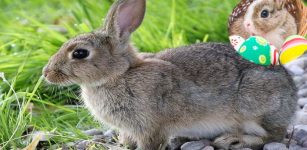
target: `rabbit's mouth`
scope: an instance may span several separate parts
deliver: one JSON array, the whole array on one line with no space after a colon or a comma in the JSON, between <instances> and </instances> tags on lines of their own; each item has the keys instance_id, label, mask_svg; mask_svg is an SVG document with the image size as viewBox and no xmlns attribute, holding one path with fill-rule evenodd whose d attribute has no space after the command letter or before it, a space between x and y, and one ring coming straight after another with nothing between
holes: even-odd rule
<instances>
[{"instance_id":1,"label":"rabbit's mouth","mask_svg":"<svg viewBox=\"0 0 307 150\"><path fill-rule=\"evenodd\" d=\"M60 70L54 71L56 70L49 70L44 68L43 75L47 82L53 84L64 85L67 86L65 85L70 85L73 83L69 80L68 76L61 71Z\"/></svg>"}]
</instances>

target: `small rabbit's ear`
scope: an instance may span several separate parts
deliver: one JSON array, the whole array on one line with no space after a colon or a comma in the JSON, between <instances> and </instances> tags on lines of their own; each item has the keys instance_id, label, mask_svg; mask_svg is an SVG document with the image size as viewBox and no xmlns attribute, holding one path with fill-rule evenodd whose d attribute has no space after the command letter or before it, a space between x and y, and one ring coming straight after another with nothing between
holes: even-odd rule
<instances>
[{"instance_id":1,"label":"small rabbit's ear","mask_svg":"<svg viewBox=\"0 0 307 150\"><path fill-rule=\"evenodd\" d=\"M117 35L117 37L122 38L127 37L140 26L144 17L146 6L146 0L118 0L112 7L109 12L107 16L104 28L109 34Z\"/></svg>"},{"instance_id":2,"label":"small rabbit's ear","mask_svg":"<svg viewBox=\"0 0 307 150\"><path fill-rule=\"evenodd\" d=\"M277 9L280 10L283 8L284 8L285 4L285 0L274 0L275 4Z\"/></svg>"}]
</instances>

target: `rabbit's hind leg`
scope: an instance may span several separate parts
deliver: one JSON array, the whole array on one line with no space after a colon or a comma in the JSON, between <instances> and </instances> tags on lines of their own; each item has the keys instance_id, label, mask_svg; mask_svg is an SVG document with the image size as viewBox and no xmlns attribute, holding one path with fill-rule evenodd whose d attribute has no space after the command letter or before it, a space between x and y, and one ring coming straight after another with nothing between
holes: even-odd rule
<instances>
[{"instance_id":1,"label":"rabbit's hind leg","mask_svg":"<svg viewBox=\"0 0 307 150\"><path fill-rule=\"evenodd\" d=\"M244 133L242 137L242 140L244 144L244 147L246 147L254 149L261 149L264 144L265 144L264 142L267 137L267 131L261 126L257 123L257 121L250 120L248 121L243 122L242 127Z\"/></svg>"},{"instance_id":2,"label":"rabbit's hind leg","mask_svg":"<svg viewBox=\"0 0 307 150\"><path fill-rule=\"evenodd\" d=\"M268 135L266 139L265 140L266 143L271 142L281 142L284 138L286 134L286 130L291 119L289 116L285 115L274 115L270 114L272 115L267 115L263 120L263 125L265 129L268 133Z\"/></svg>"},{"instance_id":3,"label":"rabbit's hind leg","mask_svg":"<svg viewBox=\"0 0 307 150\"><path fill-rule=\"evenodd\" d=\"M218 137L214 140L213 145L214 146L219 149L223 149L228 150L228 149L232 150L236 150L244 148L250 148L257 149L261 148L264 143L262 137L257 136L253 135L245 135L229 134L225 134L223 135Z\"/></svg>"},{"instance_id":4,"label":"rabbit's hind leg","mask_svg":"<svg viewBox=\"0 0 307 150\"><path fill-rule=\"evenodd\" d=\"M264 143L264 139L268 138L267 137L267 133L260 125L255 122L257 121L248 120L250 121L245 121L242 123L242 127L238 131L231 133L227 133L222 135L218 137L214 140L213 145L217 147L217 148L226 149L230 149L234 150L244 148L249 148L258 149L262 147Z\"/></svg>"},{"instance_id":5,"label":"rabbit's hind leg","mask_svg":"<svg viewBox=\"0 0 307 150\"><path fill-rule=\"evenodd\" d=\"M224 134L218 137L213 141L212 145L217 148L220 149L228 150L229 149L234 146L237 147L243 148L243 145L240 143L242 143L240 139L237 135L228 133Z\"/></svg>"}]
</instances>

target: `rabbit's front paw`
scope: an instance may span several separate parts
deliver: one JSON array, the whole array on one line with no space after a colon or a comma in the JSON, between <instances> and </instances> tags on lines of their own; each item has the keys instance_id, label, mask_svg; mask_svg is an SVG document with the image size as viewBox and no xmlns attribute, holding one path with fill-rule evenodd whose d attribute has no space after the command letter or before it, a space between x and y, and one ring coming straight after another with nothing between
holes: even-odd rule
<instances>
[{"instance_id":1,"label":"rabbit's front paw","mask_svg":"<svg viewBox=\"0 0 307 150\"><path fill-rule=\"evenodd\" d=\"M243 144L242 142L237 136L229 134L226 134L216 138L213 143L214 146L220 149L224 149L229 150L227 149L236 150L242 148L243 148Z\"/></svg>"}]
</instances>

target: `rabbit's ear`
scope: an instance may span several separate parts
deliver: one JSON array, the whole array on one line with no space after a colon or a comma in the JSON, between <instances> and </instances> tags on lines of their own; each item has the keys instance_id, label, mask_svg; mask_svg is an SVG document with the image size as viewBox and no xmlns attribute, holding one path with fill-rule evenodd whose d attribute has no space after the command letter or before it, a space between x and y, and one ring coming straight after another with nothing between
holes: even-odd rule
<instances>
[{"instance_id":1,"label":"rabbit's ear","mask_svg":"<svg viewBox=\"0 0 307 150\"><path fill-rule=\"evenodd\" d=\"M110 34L116 34L119 38L123 38L127 37L140 26L144 17L146 6L146 0L118 0L112 7L109 12L107 16L104 29Z\"/></svg>"}]
</instances>

